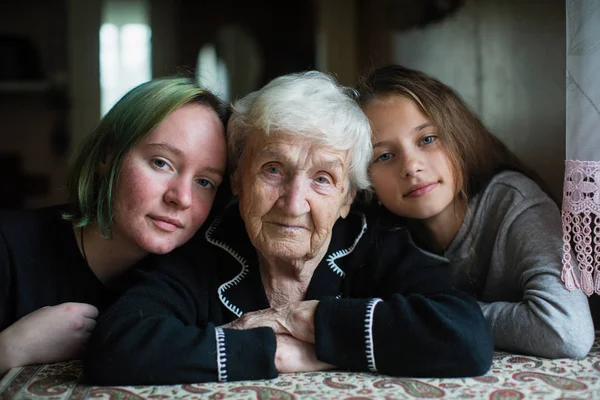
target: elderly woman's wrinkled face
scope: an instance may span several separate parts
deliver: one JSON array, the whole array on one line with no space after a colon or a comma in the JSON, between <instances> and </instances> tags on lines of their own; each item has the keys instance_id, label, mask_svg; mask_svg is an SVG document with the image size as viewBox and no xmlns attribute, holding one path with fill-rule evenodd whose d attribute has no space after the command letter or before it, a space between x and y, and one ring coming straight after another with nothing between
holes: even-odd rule
<instances>
[{"instance_id":1,"label":"elderly woman's wrinkled face","mask_svg":"<svg viewBox=\"0 0 600 400\"><path fill-rule=\"evenodd\" d=\"M347 160L347 151L334 150L310 139L287 134L274 134L268 137L261 132L253 131L248 139L241 159L232 181L233 192L239 197L241 215L244 220L249 237L253 244L264 257L295 261L308 260L325 253L330 240L332 228L339 217L346 218L354 195L349 192L349 180Z\"/></svg>"}]
</instances>

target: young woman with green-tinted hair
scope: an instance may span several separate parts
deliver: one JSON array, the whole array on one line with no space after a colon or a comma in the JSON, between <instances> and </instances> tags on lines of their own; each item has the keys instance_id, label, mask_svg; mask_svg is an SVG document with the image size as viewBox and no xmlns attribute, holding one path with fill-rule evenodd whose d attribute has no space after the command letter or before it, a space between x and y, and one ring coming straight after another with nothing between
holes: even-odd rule
<instances>
[{"instance_id":1,"label":"young woman with green-tinted hair","mask_svg":"<svg viewBox=\"0 0 600 400\"><path fill-rule=\"evenodd\" d=\"M68 179L69 204L41 209L0 212L0 376L11 368L28 364L56 362L77 356L94 326L98 312L105 308L126 284L128 272L149 254L165 254L186 243L206 220L225 175L226 164L225 123L228 109L219 99L189 78L171 77L152 80L133 89L115 104L77 151Z\"/></svg>"}]
</instances>

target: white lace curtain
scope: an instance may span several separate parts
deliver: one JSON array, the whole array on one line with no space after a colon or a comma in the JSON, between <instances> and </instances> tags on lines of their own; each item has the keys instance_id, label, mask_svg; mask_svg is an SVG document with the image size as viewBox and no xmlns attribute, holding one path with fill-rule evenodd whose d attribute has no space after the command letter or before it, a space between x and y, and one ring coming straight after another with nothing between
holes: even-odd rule
<instances>
[{"instance_id":1,"label":"white lace curtain","mask_svg":"<svg viewBox=\"0 0 600 400\"><path fill-rule=\"evenodd\" d=\"M566 157L562 212L564 245L562 278L569 290L579 287L589 296L595 293L600 294L600 0L566 0L567 49L566 90Z\"/></svg>"}]
</instances>

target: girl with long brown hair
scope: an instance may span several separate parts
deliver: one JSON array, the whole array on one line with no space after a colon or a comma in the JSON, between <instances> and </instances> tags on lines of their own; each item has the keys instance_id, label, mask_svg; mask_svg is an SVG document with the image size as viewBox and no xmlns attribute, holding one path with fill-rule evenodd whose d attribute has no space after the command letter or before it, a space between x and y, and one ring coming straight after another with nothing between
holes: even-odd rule
<instances>
[{"instance_id":1,"label":"girl with long brown hair","mask_svg":"<svg viewBox=\"0 0 600 400\"><path fill-rule=\"evenodd\" d=\"M561 281L562 232L560 215L556 204L543 189L544 185L501 141L492 134L451 88L427 74L396 65L378 68L358 84L359 100L372 125L373 154L370 173L379 208L385 210L386 221L397 219L407 227L415 244L433 257L442 257L450 261L457 285L477 298L492 328L496 348L552 358L583 358L593 344L594 332L587 299L581 291L567 291Z\"/></svg>"}]
</instances>

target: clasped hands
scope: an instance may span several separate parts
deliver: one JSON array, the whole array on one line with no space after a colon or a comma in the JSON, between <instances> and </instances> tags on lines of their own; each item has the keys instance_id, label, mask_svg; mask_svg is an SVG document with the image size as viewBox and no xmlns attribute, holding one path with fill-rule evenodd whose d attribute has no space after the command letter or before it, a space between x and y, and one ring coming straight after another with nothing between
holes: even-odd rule
<instances>
[{"instance_id":1,"label":"clasped hands","mask_svg":"<svg viewBox=\"0 0 600 400\"><path fill-rule=\"evenodd\" d=\"M319 302L315 300L287 304L282 306L247 313L235 320L222 326L227 329L245 330L260 327L271 327L276 335L277 347L275 358L275 366L279 372L303 372L330 369L332 365L319 361L316 356L314 326L314 315Z\"/></svg>"}]
</instances>

